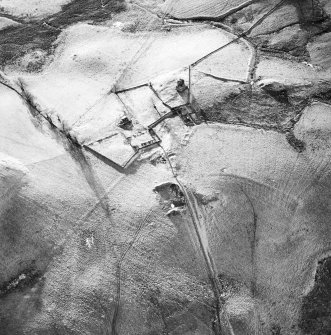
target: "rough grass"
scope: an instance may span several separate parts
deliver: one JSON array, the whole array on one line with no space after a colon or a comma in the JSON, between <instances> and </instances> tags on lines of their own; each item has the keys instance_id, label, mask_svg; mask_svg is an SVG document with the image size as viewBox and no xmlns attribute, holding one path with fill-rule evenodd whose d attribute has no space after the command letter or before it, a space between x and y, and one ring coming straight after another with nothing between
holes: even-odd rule
<instances>
[{"instance_id":1,"label":"rough grass","mask_svg":"<svg viewBox=\"0 0 331 335\"><path fill-rule=\"evenodd\" d=\"M331 322L330 317L331 307L330 303L331 295L331 258L329 257L319 261L315 277L315 283L313 288L309 294L303 298L303 302L301 312L301 317L299 322L299 326L304 334L319 335L328 335L331 331Z\"/></svg>"},{"instance_id":2,"label":"rough grass","mask_svg":"<svg viewBox=\"0 0 331 335\"><path fill-rule=\"evenodd\" d=\"M40 49L46 51L49 55L53 50L53 44L63 29L72 24L83 21L101 22L111 19L112 15L126 9L125 0L74 0L63 6L61 11L41 21L30 22L16 27L9 27L0 32L0 64L4 66L15 61L19 57L32 50Z\"/></svg>"},{"instance_id":3,"label":"rough grass","mask_svg":"<svg viewBox=\"0 0 331 335\"><path fill-rule=\"evenodd\" d=\"M56 15L50 18L50 22L56 26L65 26L82 21L87 20L92 20L98 22L110 19L112 14L117 13L126 9L125 0L75 0L63 6L62 7L62 11Z\"/></svg>"}]
</instances>

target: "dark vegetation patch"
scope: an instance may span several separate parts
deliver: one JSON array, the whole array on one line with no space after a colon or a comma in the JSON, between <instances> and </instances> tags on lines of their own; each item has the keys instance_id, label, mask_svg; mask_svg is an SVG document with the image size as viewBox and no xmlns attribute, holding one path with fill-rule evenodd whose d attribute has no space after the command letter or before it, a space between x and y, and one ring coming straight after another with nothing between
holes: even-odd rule
<instances>
[{"instance_id":1,"label":"dark vegetation patch","mask_svg":"<svg viewBox=\"0 0 331 335\"><path fill-rule=\"evenodd\" d=\"M173 201L177 199L178 201L180 200L184 202L184 195L177 184L169 183L165 183L160 185L159 185L154 188L154 192L155 192L159 194L162 201Z\"/></svg>"},{"instance_id":2,"label":"dark vegetation patch","mask_svg":"<svg viewBox=\"0 0 331 335\"><path fill-rule=\"evenodd\" d=\"M326 89L328 90L318 92L313 95L313 98L324 101L325 102L331 103L331 89Z\"/></svg>"},{"instance_id":3,"label":"dark vegetation patch","mask_svg":"<svg viewBox=\"0 0 331 335\"><path fill-rule=\"evenodd\" d=\"M156 186L153 191L158 194L158 199L161 206L163 210L167 211L167 215L177 214L184 209L186 204L185 197L180 188L177 184L169 183L163 183L163 184Z\"/></svg>"},{"instance_id":4,"label":"dark vegetation patch","mask_svg":"<svg viewBox=\"0 0 331 335\"><path fill-rule=\"evenodd\" d=\"M292 0L293 4L296 6L300 22L302 26L307 25L309 26L310 24L315 23L320 23L325 21L328 17L323 8L319 0Z\"/></svg>"},{"instance_id":5,"label":"dark vegetation patch","mask_svg":"<svg viewBox=\"0 0 331 335\"><path fill-rule=\"evenodd\" d=\"M207 205L212 202L218 201L219 199L217 195L204 195L199 193L195 193L195 195L199 203L199 204L206 205Z\"/></svg>"},{"instance_id":6,"label":"dark vegetation patch","mask_svg":"<svg viewBox=\"0 0 331 335\"><path fill-rule=\"evenodd\" d=\"M106 0L102 1L90 0L74 0L69 3L62 6L62 11L59 13L49 18L48 23L56 27L63 27L79 22L87 20L91 20L96 23L111 19L113 14L120 12L126 9L125 0Z\"/></svg>"},{"instance_id":7,"label":"dark vegetation patch","mask_svg":"<svg viewBox=\"0 0 331 335\"><path fill-rule=\"evenodd\" d=\"M211 122L227 124L240 125L258 129L273 130L285 135L288 142L298 153L303 152L306 148L305 142L297 138L294 133L294 127L299 120L304 109L318 92L324 92L327 86L302 86L301 88L283 87L275 83L261 87L259 86L242 85L238 91L236 88L217 99L213 100L212 104L206 104L199 106L200 114L200 118L206 122ZM206 93L202 90L198 93L202 95ZM196 97L198 102L200 97Z\"/></svg>"},{"instance_id":8,"label":"dark vegetation patch","mask_svg":"<svg viewBox=\"0 0 331 335\"><path fill-rule=\"evenodd\" d=\"M300 24L300 28L308 33L308 40L312 40L314 36L323 34L331 31L331 19L329 15L325 11L321 4L320 0L292 0L297 10Z\"/></svg>"},{"instance_id":9,"label":"dark vegetation patch","mask_svg":"<svg viewBox=\"0 0 331 335\"><path fill-rule=\"evenodd\" d=\"M0 31L0 64L3 66L13 63L17 58L21 57L28 52L35 50L43 50L50 54L53 52L54 48L53 44L63 29L72 24L83 21L90 21L97 23L111 19L113 14L120 12L126 9L125 0L105 0L101 1L91 0L75 0L63 6L61 11L40 21L32 21L16 27L10 27Z\"/></svg>"},{"instance_id":10,"label":"dark vegetation patch","mask_svg":"<svg viewBox=\"0 0 331 335\"><path fill-rule=\"evenodd\" d=\"M6 29L0 31L0 64L3 66L12 62L25 54L29 51L40 49L50 51L52 44L57 38L60 32L60 30L51 29L46 26L42 25L42 23L37 22L35 23L30 23L16 27L9 27Z\"/></svg>"},{"instance_id":11,"label":"dark vegetation patch","mask_svg":"<svg viewBox=\"0 0 331 335\"><path fill-rule=\"evenodd\" d=\"M220 284L220 289L222 293L238 293L242 287L244 285L235 279L224 274L219 274L218 276L219 286Z\"/></svg>"},{"instance_id":12,"label":"dark vegetation patch","mask_svg":"<svg viewBox=\"0 0 331 335\"><path fill-rule=\"evenodd\" d=\"M306 99L296 98L292 99L286 92L267 92L258 88L248 88L235 95L231 94L220 101L214 101L213 105L209 108L204 108L204 119L207 121L224 123L229 124L246 125L251 127L260 128L268 130L275 130L283 133L287 131L291 124L290 120L295 118L303 109L307 103Z\"/></svg>"},{"instance_id":13,"label":"dark vegetation patch","mask_svg":"<svg viewBox=\"0 0 331 335\"><path fill-rule=\"evenodd\" d=\"M298 152L300 153L304 151L306 149L306 145L305 142L297 138L296 137L294 134L292 129L286 132L286 139L289 144Z\"/></svg>"},{"instance_id":14,"label":"dark vegetation patch","mask_svg":"<svg viewBox=\"0 0 331 335\"><path fill-rule=\"evenodd\" d=\"M270 329L271 335L281 335L281 327L279 325L275 324L273 324Z\"/></svg>"},{"instance_id":15,"label":"dark vegetation patch","mask_svg":"<svg viewBox=\"0 0 331 335\"><path fill-rule=\"evenodd\" d=\"M296 45L295 48L293 48L289 49L288 47L284 47L282 44L280 48L274 46L270 47L268 45L264 46L265 39L261 39L259 35L259 37L251 40L254 40L258 46L260 53L261 56L269 57L273 57L277 58L284 59L300 63L305 61L309 62L310 61L310 57L309 53L306 48L306 44L308 43L308 40L301 46ZM262 43L261 45L258 43ZM268 40L269 42L269 37Z\"/></svg>"},{"instance_id":16,"label":"dark vegetation patch","mask_svg":"<svg viewBox=\"0 0 331 335\"><path fill-rule=\"evenodd\" d=\"M301 309L301 316L299 322L299 326L304 334L317 335L331 335L331 317L330 319L331 311L331 257L327 257L319 261L317 267L314 286L312 290L304 297Z\"/></svg>"},{"instance_id":17,"label":"dark vegetation patch","mask_svg":"<svg viewBox=\"0 0 331 335\"><path fill-rule=\"evenodd\" d=\"M19 80L18 81L18 85L21 91L21 96L24 101L26 104L29 110L29 111L34 118L40 117L41 112L40 108L36 102L36 100L31 93L27 90L23 81Z\"/></svg>"},{"instance_id":18,"label":"dark vegetation patch","mask_svg":"<svg viewBox=\"0 0 331 335\"><path fill-rule=\"evenodd\" d=\"M23 271L18 275L14 277L0 285L0 298L1 298L15 291L21 291L25 289L26 288L34 286L38 281L40 277L41 279L42 274L40 271L35 268L31 267L33 268L28 268Z\"/></svg>"},{"instance_id":19,"label":"dark vegetation patch","mask_svg":"<svg viewBox=\"0 0 331 335\"><path fill-rule=\"evenodd\" d=\"M166 296L157 288L146 292L145 299L150 302L151 307L150 307L147 320L151 327L161 319L163 323L163 329L162 334L168 334L179 335L185 333L190 333L196 331L198 327L198 322L195 320L199 320L211 328L212 326L214 315L214 307L206 302L200 301L189 301L185 298L173 297L169 298ZM160 330L156 332L152 331L150 334L161 334Z\"/></svg>"},{"instance_id":20,"label":"dark vegetation patch","mask_svg":"<svg viewBox=\"0 0 331 335\"><path fill-rule=\"evenodd\" d=\"M298 18L297 22L290 23L279 16L277 10L269 15L280 22L278 27L273 31L269 33L256 36L251 36L251 40L255 45L263 48L268 47L269 41L269 36L274 34L281 33L284 28L289 28L293 34L293 36L284 37L275 44L269 51L274 53L281 52L281 53L294 56L301 60L309 60L309 54L306 48L307 43L315 36L330 31L331 27L331 22L330 18L325 11L319 0L286 0L283 5L289 5L294 7ZM264 15L270 10L271 6L266 5L262 0L257 2L235 13L230 15L223 20L224 23L230 26L238 33L243 32L247 27L248 23L253 23L256 15ZM295 33L298 25L301 28Z\"/></svg>"},{"instance_id":21,"label":"dark vegetation patch","mask_svg":"<svg viewBox=\"0 0 331 335\"><path fill-rule=\"evenodd\" d=\"M234 317L230 317L230 321L233 329L233 333L236 334L247 334L247 330L249 326L248 325L246 320L242 320L238 318Z\"/></svg>"}]
</instances>

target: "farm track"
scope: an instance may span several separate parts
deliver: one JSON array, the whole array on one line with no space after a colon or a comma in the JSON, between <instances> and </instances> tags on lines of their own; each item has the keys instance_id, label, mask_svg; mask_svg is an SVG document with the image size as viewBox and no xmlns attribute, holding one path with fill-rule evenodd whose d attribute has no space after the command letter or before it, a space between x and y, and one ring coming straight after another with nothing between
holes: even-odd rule
<instances>
[{"instance_id":1,"label":"farm track","mask_svg":"<svg viewBox=\"0 0 331 335\"><path fill-rule=\"evenodd\" d=\"M204 259L209 279L215 299L215 320L214 331L215 335L235 335L226 312L222 309L222 305L224 302L220 295L219 284L217 276L210 251L208 246L208 242L203 236L204 223L199 220L204 218L203 217L199 210L199 206L193 193L188 189L184 185L178 178L174 170L170 160L164 148L159 144L165 155L173 176L183 193L194 228Z\"/></svg>"},{"instance_id":2,"label":"farm track","mask_svg":"<svg viewBox=\"0 0 331 335\"><path fill-rule=\"evenodd\" d=\"M234 335L234 333L228 316L222 306L225 302L221 296L218 278L216 269L214 264L212 255L208 245L208 239L206 235L205 227L205 223L203 221L203 215L199 209L199 206L195 197L193 193L182 184L181 184L183 192L187 201L189 210L196 232L204 257L206 265L209 275L209 279L215 296L216 302L216 308L218 327L217 331L221 334L228 335Z\"/></svg>"},{"instance_id":3,"label":"farm track","mask_svg":"<svg viewBox=\"0 0 331 335\"><path fill-rule=\"evenodd\" d=\"M121 294L122 269L123 263L133 246L137 241L142 230L150 224L153 212L151 209L145 216L144 218L138 226L137 230L135 231L134 235L124 251L121 256L117 263L116 275L117 281L117 287L115 307L112 319L111 325L112 333L110 334L116 335L118 334L117 330L117 326L118 318L120 310Z\"/></svg>"}]
</instances>

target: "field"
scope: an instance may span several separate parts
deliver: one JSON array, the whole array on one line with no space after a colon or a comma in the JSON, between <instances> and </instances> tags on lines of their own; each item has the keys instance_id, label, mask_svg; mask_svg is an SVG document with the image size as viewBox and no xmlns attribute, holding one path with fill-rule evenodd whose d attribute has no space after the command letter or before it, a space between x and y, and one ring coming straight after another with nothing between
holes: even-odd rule
<instances>
[{"instance_id":1,"label":"field","mask_svg":"<svg viewBox=\"0 0 331 335\"><path fill-rule=\"evenodd\" d=\"M225 1L209 0L205 1L197 0L181 0L177 1L175 0L168 0L165 4L163 10L168 14L179 19L209 18L217 18L223 16L233 9L242 5L249 1L238 0L232 1Z\"/></svg>"},{"instance_id":2,"label":"field","mask_svg":"<svg viewBox=\"0 0 331 335\"><path fill-rule=\"evenodd\" d=\"M222 273L222 278L231 282L233 292L229 301L238 297L249 300L253 293L256 297L255 303L261 319L268 323L279 323L287 333L292 327L290 314L299 318L297 307L302 293L311 285L315 257L320 257L330 246L328 239L322 232L329 231L327 218L330 213L313 204L317 202L325 203L330 191L324 186L330 184L330 166L329 137L324 135L331 116L330 107L325 105L323 113L318 105L313 105L311 109L307 109L296 130L309 146L309 151L303 156L296 154L283 137L273 132L255 131L245 128L235 128L231 126L202 126L190 137L190 143L178 158L181 167L180 177L186 185L194 185L196 194L202 194L201 204L211 253L218 273ZM216 141L221 144L218 148L211 144ZM314 115L314 122L310 123L307 119ZM238 289L243 283L248 290ZM319 140L318 149L313 146ZM194 152L195 160L190 159ZM283 306L293 306L288 309ZM294 294L289 297L290 292Z\"/></svg>"},{"instance_id":3,"label":"field","mask_svg":"<svg viewBox=\"0 0 331 335\"><path fill-rule=\"evenodd\" d=\"M212 29L207 26L201 26L197 28L186 27L182 28L177 28L169 33L156 33L155 36L151 35L142 45L137 54L128 65L118 81L117 88L122 89L145 83L160 75L186 67L208 53L225 44L232 39L231 35L216 29ZM195 47L199 44L199 48Z\"/></svg>"}]
</instances>

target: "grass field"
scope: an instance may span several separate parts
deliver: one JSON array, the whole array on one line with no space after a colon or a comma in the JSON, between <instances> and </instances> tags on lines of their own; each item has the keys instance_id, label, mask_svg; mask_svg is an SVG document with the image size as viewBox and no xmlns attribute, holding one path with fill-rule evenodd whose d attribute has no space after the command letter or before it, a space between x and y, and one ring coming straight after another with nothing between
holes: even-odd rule
<instances>
[{"instance_id":1,"label":"grass field","mask_svg":"<svg viewBox=\"0 0 331 335\"><path fill-rule=\"evenodd\" d=\"M191 1L183 0L169 0L164 4L165 12L169 15L175 17L179 19L187 19L208 17L209 18L217 18L223 16L234 8L239 6L243 4L248 1L240 0L231 1L225 0L205 0L207 1L199 0L189 0Z\"/></svg>"},{"instance_id":2,"label":"grass field","mask_svg":"<svg viewBox=\"0 0 331 335\"><path fill-rule=\"evenodd\" d=\"M257 300L256 307L262 319L269 319L268 323L279 323L284 331L289 333L292 326L291 321L299 317L300 296L310 284L312 279L311 272L315 265L315 261L330 245L322 232L329 231L328 222L329 209L315 206L317 202L327 204L330 191L324 186L330 184L330 167L329 136L324 135L325 127L330 121L330 107L316 104L307 110L297 129L300 133L299 138L305 139L310 148L304 155L299 155L286 143L285 136L273 132L255 131L244 127L240 129L230 126L200 126L190 138L190 143L179 157L181 167L180 176L187 183L195 184L196 192L204 195L207 200L201 204L204 213L210 248L215 265L219 273L233 280L234 295L241 294L236 287L240 283L251 289ZM216 141L222 145L217 146L211 145ZM309 118L315 118L314 122L309 122ZM315 142L318 147L311 147ZM192 154L197 159L191 160ZM284 308L287 304L292 308ZM274 305L268 305L272 300ZM246 297L247 292L241 296Z\"/></svg>"}]
</instances>

